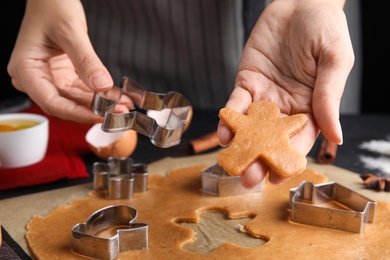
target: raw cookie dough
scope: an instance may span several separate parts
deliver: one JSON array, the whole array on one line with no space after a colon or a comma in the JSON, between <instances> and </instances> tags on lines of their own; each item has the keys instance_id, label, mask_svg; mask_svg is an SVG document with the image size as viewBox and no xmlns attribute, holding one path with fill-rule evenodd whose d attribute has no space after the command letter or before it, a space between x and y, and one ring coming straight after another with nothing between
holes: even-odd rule
<instances>
[{"instance_id":1,"label":"raw cookie dough","mask_svg":"<svg viewBox=\"0 0 390 260\"><path fill-rule=\"evenodd\" d=\"M149 249L121 252L118 259L262 259L339 259L390 259L390 251L388 247L390 239L390 203L378 202L374 223L366 224L364 233L360 234L299 224L289 221L290 214L288 209L290 188L295 188L304 180L312 182L316 184L326 182L328 177L308 168L301 174L279 185L273 185L266 182L260 192L227 197L217 197L201 193L201 171L206 165L196 167L184 168L172 170L167 177L154 174L149 175L148 191L140 193L135 193L133 198L128 200L108 200L91 191L87 198L75 200L68 205L59 207L54 210L46 217L34 216L28 224L26 237L31 250L37 259L88 259L72 253L71 245L72 237L71 228L78 223L84 223L89 216L97 210L109 205L120 204L130 205L138 210L137 222L144 222L149 224ZM192 229L182 226L178 222L198 222L202 213L211 210L217 210L225 213L230 218L234 219L248 217L254 218L245 225L245 230L254 236L268 240L265 244L259 247L251 248L225 243L210 253L206 254L186 251L181 247L195 240L196 234Z\"/></svg>"}]
</instances>

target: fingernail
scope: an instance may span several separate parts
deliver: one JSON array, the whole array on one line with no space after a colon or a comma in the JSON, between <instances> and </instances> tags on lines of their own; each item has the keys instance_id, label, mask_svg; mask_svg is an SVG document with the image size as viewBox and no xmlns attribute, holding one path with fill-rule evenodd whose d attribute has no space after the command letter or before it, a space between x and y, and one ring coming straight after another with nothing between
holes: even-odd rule
<instances>
[{"instance_id":1,"label":"fingernail","mask_svg":"<svg viewBox=\"0 0 390 260\"><path fill-rule=\"evenodd\" d=\"M93 86L97 89L102 89L110 87L114 84L113 83L111 79L106 73L102 71L97 71L92 77L92 82Z\"/></svg>"}]
</instances>

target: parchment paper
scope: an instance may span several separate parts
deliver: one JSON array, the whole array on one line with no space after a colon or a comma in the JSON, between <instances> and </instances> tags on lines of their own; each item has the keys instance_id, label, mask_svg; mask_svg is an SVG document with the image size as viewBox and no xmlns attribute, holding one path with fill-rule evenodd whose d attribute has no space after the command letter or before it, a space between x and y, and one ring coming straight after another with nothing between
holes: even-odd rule
<instances>
[{"instance_id":1,"label":"parchment paper","mask_svg":"<svg viewBox=\"0 0 390 260\"><path fill-rule=\"evenodd\" d=\"M61 205L65 205L76 199L86 197L88 192L92 190L92 183L55 190L8 199L0 201L0 223L8 232L15 241L25 250L27 254L31 255L25 237L26 229L26 225L34 215L45 216L49 214L52 210ZM332 165L323 165L316 163L314 159L308 158L308 168L316 170L320 173L326 175L329 179L354 190L367 197L374 200L380 200L390 202L390 194L387 192L379 192L365 188L361 179L358 174L349 171ZM174 158L166 158L153 163L148 166L149 174L156 174L165 175L170 169L188 167L204 164L213 165L216 161L218 151L213 153L188 157Z\"/></svg>"}]
</instances>

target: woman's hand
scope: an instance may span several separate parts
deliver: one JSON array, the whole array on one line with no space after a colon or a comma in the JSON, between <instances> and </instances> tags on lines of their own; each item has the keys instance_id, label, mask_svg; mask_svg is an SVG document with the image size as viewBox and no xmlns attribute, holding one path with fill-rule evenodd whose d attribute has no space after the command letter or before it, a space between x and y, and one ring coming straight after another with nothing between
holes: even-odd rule
<instances>
[{"instance_id":1,"label":"woman's hand","mask_svg":"<svg viewBox=\"0 0 390 260\"><path fill-rule=\"evenodd\" d=\"M94 91L105 91L113 87L113 81L109 73L96 54L93 48L88 35L85 14L80 0L29 0L27 2L25 14L8 67L8 72L12 79L12 83L19 91L27 93L46 113L68 120L84 123L94 123L101 122L102 118L94 114L89 108Z\"/></svg>"},{"instance_id":2,"label":"woman's hand","mask_svg":"<svg viewBox=\"0 0 390 260\"><path fill-rule=\"evenodd\" d=\"M341 126L339 120L339 108L346 81L354 62L354 55L345 15L342 9L342 3L332 1L302 0L295 1L285 0L276 0L268 5L257 22L244 49L238 70L234 89L225 107L245 114L249 105L254 101L264 99L270 100L278 105L283 115L290 115L300 113L306 114L309 119L308 125L300 132L291 138L293 148L305 155L311 150L321 130L327 140L341 145L343 139ZM255 161L241 176L243 186L251 187L261 182L270 169L267 165L260 161ZM227 146L233 138L233 134L221 120L218 127L218 134L221 145ZM279 183L284 180L270 170L268 179L274 183Z\"/></svg>"}]
</instances>

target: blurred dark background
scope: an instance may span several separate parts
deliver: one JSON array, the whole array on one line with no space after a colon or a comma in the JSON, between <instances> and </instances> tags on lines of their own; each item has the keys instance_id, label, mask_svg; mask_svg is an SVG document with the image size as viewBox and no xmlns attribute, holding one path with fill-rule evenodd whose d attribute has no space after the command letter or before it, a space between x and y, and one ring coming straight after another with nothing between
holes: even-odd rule
<instances>
[{"instance_id":1,"label":"blurred dark background","mask_svg":"<svg viewBox=\"0 0 390 260\"><path fill-rule=\"evenodd\" d=\"M389 25L387 9L374 5L372 1L366 1L360 0L361 9L362 39L362 44L363 48L362 55L362 66L363 64L362 78L361 113L390 113L390 107L389 98L387 95L387 88L390 87L390 83L386 78L390 70L390 46L388 40L389 28L386 26Z\"/></svg>"},{"instance_id":2,"label":"blurred dark background","mask_svg":"<svg viewBox=\"0 0 390 260\"><path fill-rule=\"evenodd\" d=\"M11 83L11 80L7 72L7 66L17 35L24 12L25 0L17 0L13 1L0 1L0 11L1 13L0 18L1 20L0 25L1 30L0 51L0 102L1 102L7 99L12 99L19 96L26 96L15 89L14 89Z\"/></svg>"},{"instance_id":3,"label":"blurred dark background","mask_svg":"<svg viewBox=\"0 0 390 260\"><path fill-rule=\"evenodd\" d=\"M356 91L361 91L359 98L359 107L355 113L390 113L389 98L384 93L389 84L385 78L389 71L390 55L389 44L387 41L387 34L389 30L386 25L387 12L387 8L381 8L369 1L364 1L360 0L358 4L360 9L359 20L360 34L359 38L361 39L359 44L361 47L358 51L360 52L357 58L361 68L358 74L361 85ZM17 91L11 84L10 78L7 72L7 66L17 35L18 30L24 13L25 0L16 0L14 1L0 1L1 23L1 32L0 50L1 54L0 65L0 103L16 97L25 95Z\"/></svg>"}]
</instances>

